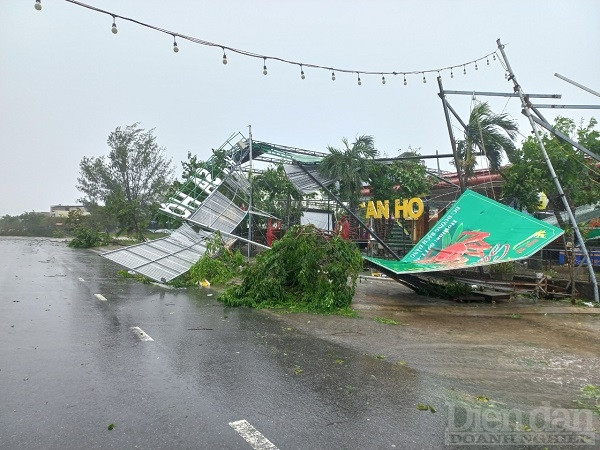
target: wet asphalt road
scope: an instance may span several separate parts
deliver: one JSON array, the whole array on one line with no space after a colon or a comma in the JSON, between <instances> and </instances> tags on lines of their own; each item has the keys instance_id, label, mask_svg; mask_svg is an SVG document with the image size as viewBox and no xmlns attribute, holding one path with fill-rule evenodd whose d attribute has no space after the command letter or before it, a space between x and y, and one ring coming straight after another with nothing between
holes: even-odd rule
<instances>
[{"instance_id":1,"label":"wet asphalt road","mask_svg":"<svg viewBox=\"0 0 600 450\"><path fill-rule=\"evenodd\" d=\"M90 251L69 249L64 242L38 239L0 238L0 448L218 448L249 449L253 446L228 424L244 419L275 446L282 449L387 448L440 448L444 446L445 416L417 410L416 403L434 403L435 383L421 379L414 370L309 336L264 313L241 308L224 308L211 290L171 290L155 285L145 285L116 275L120 267ZM253 444L260 449L260 438Z\"/></svg>"}]
</instances>

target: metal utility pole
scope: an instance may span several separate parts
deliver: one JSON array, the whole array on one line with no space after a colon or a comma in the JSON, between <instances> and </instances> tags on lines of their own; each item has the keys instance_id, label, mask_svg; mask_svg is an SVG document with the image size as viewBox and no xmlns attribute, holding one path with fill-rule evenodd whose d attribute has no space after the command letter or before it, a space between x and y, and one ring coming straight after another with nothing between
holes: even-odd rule
<instances>
[{"instance_id":1,"label":"metal utility pole","mask_svg":"<svg viewBox=\"0 0 600 450\"><path fill-rule=\"evenodd\" d=\"M455 140L452 128L448 111L448 107L444 92L442 83L441 76L438 76L437 79L440 92L438 94L442 101L445 116L449 135L456 169L461 193L465 192L465 182L461 172L460 162L458 157L456 140Z\"/></svg>"},{"instance_id":2,"label":"metal utility pole","mask_svg":"<svg viewBox=\"0 0 600 450\"><path fill-rule=\"evenodd\" d=\"M533 131L556 188L558 192L580 245L588 268L594 291L594 298L595 302L600 302L597 282L591 260L578 226L552 164L547 153L543 142L541 138L541 132L536 125L531 112L531 106L516 78L508 61L504 50L504 46L498 38L497 44L505 64L508 74L508 79L513 81L515 92L519 95L524 113L528 118Z\"/></svg>"},{"instance_id":3,"label":"metal utility pole","mask_svg":"<svg viewBox=\"0 0 600 450\"><path fill-rule=\"evenodd\" d=\"M248 240L247 247L248 249L247 256L249 262L251 256L252 228L253 200L252 177L253 166L252 155L253 157L252 138L251 125L248 126L249 132L249 176L248 174L249 182L249 194L248 217Z\"/></svg>"},{"instance_id":4,"label":"metal utility pole","mask_svg":"<svg viewBox=\"0 0 600 450\"><path fill-rule=\"evenodd\" d=\"M335 194L316 178L305 168L303 164L297 162L297 164L304 172L308 177L322 188L330 197L334 199L339 206L340 206L353 218L388 252L395 258L399 261L401 259L375 232L363 222L360 219L357 215L338 198Z\"/></svg>"}]
</instances>

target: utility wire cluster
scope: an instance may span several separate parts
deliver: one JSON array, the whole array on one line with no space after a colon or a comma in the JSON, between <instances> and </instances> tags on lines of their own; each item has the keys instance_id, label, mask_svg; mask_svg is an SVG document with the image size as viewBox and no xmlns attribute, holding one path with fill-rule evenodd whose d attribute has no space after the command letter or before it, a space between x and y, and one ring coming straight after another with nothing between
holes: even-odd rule
<instances>
[{"instance_id":1,"label":"utility wire cluster","mask_svg":"<svg viewBox=\"0 0 600 450\"><path fill-rule=\"evenodd\" d=\"M280 57L264 55L204 40L165 29L130 18L119 15L76 0L65 0L66 2L112 17L111 30L113 34L118 34L117 20L128 21L153 30L172 36L173 40L172 50L177 54L180 49L176 40L179 39L206 46L219 48L223 51L222 60L223 65L228 63L227 52L258 59L263 61L263 74L268 75L267 60L275 61L296 66L300 69L300 77L303 81L306 77L304 68L320 69L330 72L332 81L336 81L336 73L356 74L358 86L362 85L361 75L372 75L381 76L381 83L386 85L386 76L402 76L404 86L408 85L407 76L416 75L422 77L422 82L427 83L426 74L436 73L440 76L442 72L450 72L450 77L454 79L454 71L462 71L463 75L467 75L467 67L473 66L474 70L478 70L480 64L490 65L490 57L494 62L497 58L495 51L473 60L460 64L433 69L405 71L381 71L359 70L331 67L289 60ZM42 10L42 0L35 0L34 6L37 11Z\"/></svg>"}]
</instances>

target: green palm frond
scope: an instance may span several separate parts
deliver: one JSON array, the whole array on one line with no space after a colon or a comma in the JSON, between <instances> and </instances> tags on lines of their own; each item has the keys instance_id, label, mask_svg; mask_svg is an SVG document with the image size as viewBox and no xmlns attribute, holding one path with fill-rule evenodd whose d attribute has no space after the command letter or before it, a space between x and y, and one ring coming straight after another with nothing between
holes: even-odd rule
<instances>
[{"instance_id":1,"label":"green palm frond","mask_svg":"<svg viewBox=\"0 0 600 450\"><path fill-rule=\"evenodd\" d=\"M374 140L372 136L364 135L356 137L355 141L351 143L345 138L342 139L345 149L339 149L328 145L329 155L323 158L320 164L320 170L321 174L329 178L339 181L339 192L343 199L354 203L358 200L363 181L368 181L370 171L369 160L374 158L379 154L374 145Z\"/></svg>"},{"instance_id":2,"label":"green palm frond","mask_svg":"<svg viewBox=\"0 0 600 450\"><path fill-rule=\"evenodd\" d=\"M517 151L514 141L519 133L517 123L506 114L494 114L487 103L480 103L472 109L467 127L464 134L465 138L457 143L457 148L462 165L467 176L473 173L479 148L483 150L493 171L500 171L504 152L511 161L516 155Z\"/></svg>"}]
</instances>

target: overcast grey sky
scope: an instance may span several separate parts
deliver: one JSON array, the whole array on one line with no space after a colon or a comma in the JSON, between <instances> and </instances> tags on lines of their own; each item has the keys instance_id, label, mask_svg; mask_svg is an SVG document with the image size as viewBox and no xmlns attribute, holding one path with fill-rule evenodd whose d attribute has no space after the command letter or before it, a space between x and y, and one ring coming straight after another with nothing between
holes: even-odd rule
<instances>
[{"instance_id":1,"label":"overcast grey sky","mask_svg":"<svg viewBox=\"0 0 600 450\"><path fill-rule=\"evenodd\" d=\"M361 75L362 85L358 87L356 74L337 73L335 82L327 71L304 68L306 79L301 81L299 67L267 60L268 76L262 75L263 61L228 52L228 65L222 65L222 50L178 40L179 54L172 51L173 37L118 19L118 35L111 34L111 17L59 0L42 0L43 10L35 11L34 0L3 0L0 16L0 215L49 210L52 204L75 204L82 194L75 189L81 157L108 154L107 135L117 127L139 122L145 128L154 128L158 141L177 167L178 174L189 150L204 160L234 132L246 133L250 124L256 140L322 151L329 145L339 146L341 138L372 134L378 149L393 157L410 146L426 154L450 152L449 139L434 74L407 77L408 85L404 87L401 76L388 76L384 86L380 76ZM419 71L463 64L496 50L496 38L501 38L520 84L529 93L563 93L562 104L597 104L599 99L554 77L555 72L600 91L600 1L517 0L497 1L310 0L296 1L270 0L171 1L145 0L84 0L87 4L182 34L247 51L306 63L363 71ZM441 72L445 89L511 92L501 64L493 60L466 67L467 76L460 70ZM519 120L524 136L531 131L520 113L519 99L477 98L488 101L496 112L506 111ZM450 101L462 116L467 118L472 102L470 97L451 96ZM561 110L562 115L578 119L593 117L593 111ZM556 113L544 110L550 120ZM441 168L450 168L446 160Z\"/></svg>"}]
</instances>

